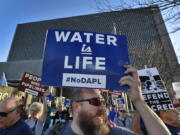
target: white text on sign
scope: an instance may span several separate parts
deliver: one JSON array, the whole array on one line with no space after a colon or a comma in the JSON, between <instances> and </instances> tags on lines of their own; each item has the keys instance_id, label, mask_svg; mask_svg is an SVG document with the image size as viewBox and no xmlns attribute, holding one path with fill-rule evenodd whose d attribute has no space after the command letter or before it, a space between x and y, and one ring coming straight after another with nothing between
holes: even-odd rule
<instances>
[{"instance_id":1,"label":"white text on sign","mask_svg":"<svg viewBox=\"0 0 180 135\"><path fill-rule=\"evenodd\" d=\"M97 75L81 74L77 74L67 73L63 73L62 85L65 86L73 86L82 87L97 88L106 88L106 76L104 75Z\"/></svg>"},{"instance_id":2,"label":"white text on sign","mask_svg":"<svg viewBox=\"0 0 180 135\"><path fill-rule=\"evenodd\" d=\"M107 35L105 36L104 34L100 34L86 33L88 32L83 33L83 38L82 35L81 36L80 32L76 32L72 33L71 31L64 32L66 31L55 31L55 35L57 43L58 42L75 42L84 43L88 43L92 42L93 37L95 37L95 44L100 44L117 46L117 40L116 36L112 35Z\"/></svg>"},{"instance_id":3,"label":"white text on sign","mask_svg":"<svg viewBox=\"0 0 180 135\"><path fill-rule=\"evenodd\" d=\"M82 57L80 60L80 57L78 56L75 57L74 64L69 64L69 60L70 58L69 56L65 56L64 64L64 68L67 69L74 69L72 68L79 69L87 69L87 66L90 65L95 65L95 70L103 70L107 69L105 67L105 58L103 57L95 57L95 63L93 63L93 57ZM82 65L80 65L80 61L81 59L82 61Z\"/></svg>"},{"instance_id":4,"label":"white text on sign","mask_svg":"<svg viewBox=\"0 0 180 135\"><path fill-rule=\"evenodd\" d=\"M25 78L29 78L27 79L35 81L40 82L41 80L41 78L30 74L28 73L26 73L25 76Z\"/></svg>"}]
</instances>

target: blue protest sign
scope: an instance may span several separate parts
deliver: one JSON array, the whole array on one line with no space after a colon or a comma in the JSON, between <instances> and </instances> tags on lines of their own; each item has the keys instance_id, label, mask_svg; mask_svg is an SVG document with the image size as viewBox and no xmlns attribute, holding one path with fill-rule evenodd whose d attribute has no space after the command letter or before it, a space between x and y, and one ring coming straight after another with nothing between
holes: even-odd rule
<instances>
[{"instance_id":1,"label":"blue protest sign","mask_svg":"<svg viewBox=\"0 0 180 135\"><path fill-rule=\"evenodd\" d=\"M116 100L118 104L125 104L125 102L124 98L119 98Z\"/></svg>"},{"instance_id":2,"label":"blue protest sign","mask_svg":"<svg viewBox=\"0 0 180 135\"><path fill-rule=\"evenodd\" d=\"M71 101L70 99L65 99L64 104L65 107L70 107Z\"/></svg>"},{"instance_id":3,"label":"blue protest sign","mask_svg":"<svg viewBox=\"0 0 180 135\"><path fill-rule=\"evenodd\" d=\"M91 32L82 31L60 30L48 30L46 39L44 56L43 63L42 78L42 82L41 80L42 85L53 86L62 86L77 87L94 88L116 90L127 90L129 87L120 87L118 82L121 77L124 76L124 72L125 70L123 66L129 64L128 50L126 37L122 35L107 34Z\"/></svg>"},{"instance_id":4,"label":"blue protest sign","mask_svg":"<svg viewBox=\"0 0 180 135\"><path fill-rule=\"evenodd\" d=\"M52 101L53 99L52 93L50 92L46 97L47 102L48 101Z\"/></svg>"}]
</instances>

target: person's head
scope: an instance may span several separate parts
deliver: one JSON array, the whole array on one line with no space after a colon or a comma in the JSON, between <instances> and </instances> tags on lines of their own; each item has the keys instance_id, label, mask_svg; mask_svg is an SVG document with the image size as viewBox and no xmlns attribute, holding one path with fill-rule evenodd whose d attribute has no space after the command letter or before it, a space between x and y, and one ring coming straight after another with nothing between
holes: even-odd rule
<instances>
[{"instance_id":1,"label":"person's head","mask_svg":"<svg viewBox=\"0 0 180 135\"><path fill-rule=\"evenodd\" d=\"M18 108L19 101L18 98L14 97L12 97L5 99L6 100L0 102L0 128L7 128L13 126L20 118L20 112Z\"/></svg>"},{"instance_id":2,"label":"person's head","mask_svg":"<svg viewBox=\"0 0 180 135\"><path fill-rule=\"evenodd\" d=\"M58 108L60 112L64 110L64 105L60 104Z\"/></svg>"},{"instance_id":3,"label":"person's head","mask_svg":"<svg viewBox=\"0 0 180 135\"><path fill-rule=\"evenodd\" d=\"M127 115L125 114L127 113L125 107L123 106L121 106L118 111L117 114L120 119L123 120L125 119Z\"/></svg>"},{"instance_id":4,"label":"person's head","mask_svg":"<svg viewBox=\"0 0 180 135\"><path fill-rule=\"evenodd\" d=\"M82 132L86 135L94 135L103 134L105 135L107 131L108 133L108 128L106 124L105 125L105 120L107 116L106 111L105 105L103 104L104 100L101 95L99 91L100 90L90 89L86 89L74 88L76 89L72 89L72 97L71 95L72 103L73 121L74 122L75 122Z\"/></svg>"},{"instance_id":5,"label":"person's head","mask_svg":"<svg viewBox=\"0 0 180 135\"><path fill-rule=\"evenodd\" d=\"M43 108L43 105L42 104L38 102L35 102L31 104L29 108L29 113L30 117L35 119L39 119L40 115L41 116Z\"/></svg>"},{"instance_id":6,"label":"person's head","mask_svg":"<svg viewBox=\"0 0 180 135\"><path fill-rule=\"evenodd\" d=\"M177 110L168 110L164 111L160 111L159 113L160 117L163 121L165 123L172 126L180 126L180 112Z\"/></svg>"}]
</instances>

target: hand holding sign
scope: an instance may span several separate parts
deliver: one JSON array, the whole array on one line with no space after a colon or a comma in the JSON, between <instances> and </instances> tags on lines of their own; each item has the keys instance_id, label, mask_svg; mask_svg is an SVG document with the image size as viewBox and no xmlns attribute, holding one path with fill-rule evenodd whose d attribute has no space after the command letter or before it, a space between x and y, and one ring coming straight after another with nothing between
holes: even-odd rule
<instances>
[{"instance_id":1,"label":"hand holding sign","mask_svg":"<svg viewBox=\"0 0 180 135\"><path fill-rule=\"evenodd\" d=\"M138 77L138 73L136 69L129 65L125 65L124 67L126 68L125 74L133 74L131 75L125 76L121 78L119 82L121 86L128 85L130 88L130 92L127 93L133 103L140 101L143 101L142 93L140 87L140 83Z\"/></svg>"}]
</instances>

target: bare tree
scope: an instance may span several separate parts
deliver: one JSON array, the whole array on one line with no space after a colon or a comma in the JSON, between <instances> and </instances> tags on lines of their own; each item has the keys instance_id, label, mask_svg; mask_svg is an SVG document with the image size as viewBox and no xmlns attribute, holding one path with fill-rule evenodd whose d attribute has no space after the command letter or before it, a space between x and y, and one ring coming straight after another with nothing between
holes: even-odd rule
<instances>
[{"instance_id":1,"label":"bare tree","mask_svg":"<svg viewBox=\"0 0 180 135\"><path fill-rule=\"evenodd\" d=\"M159 7L165 22L171 24L172 29L170 32L174 33L180 30L180 0L112 0L95 0L97 9L101 12L108 11L123 10L135 8L146 7L152 5L158 5ZM118 3L120 4L117 4Z\"/></svg>"}]
</instances>

